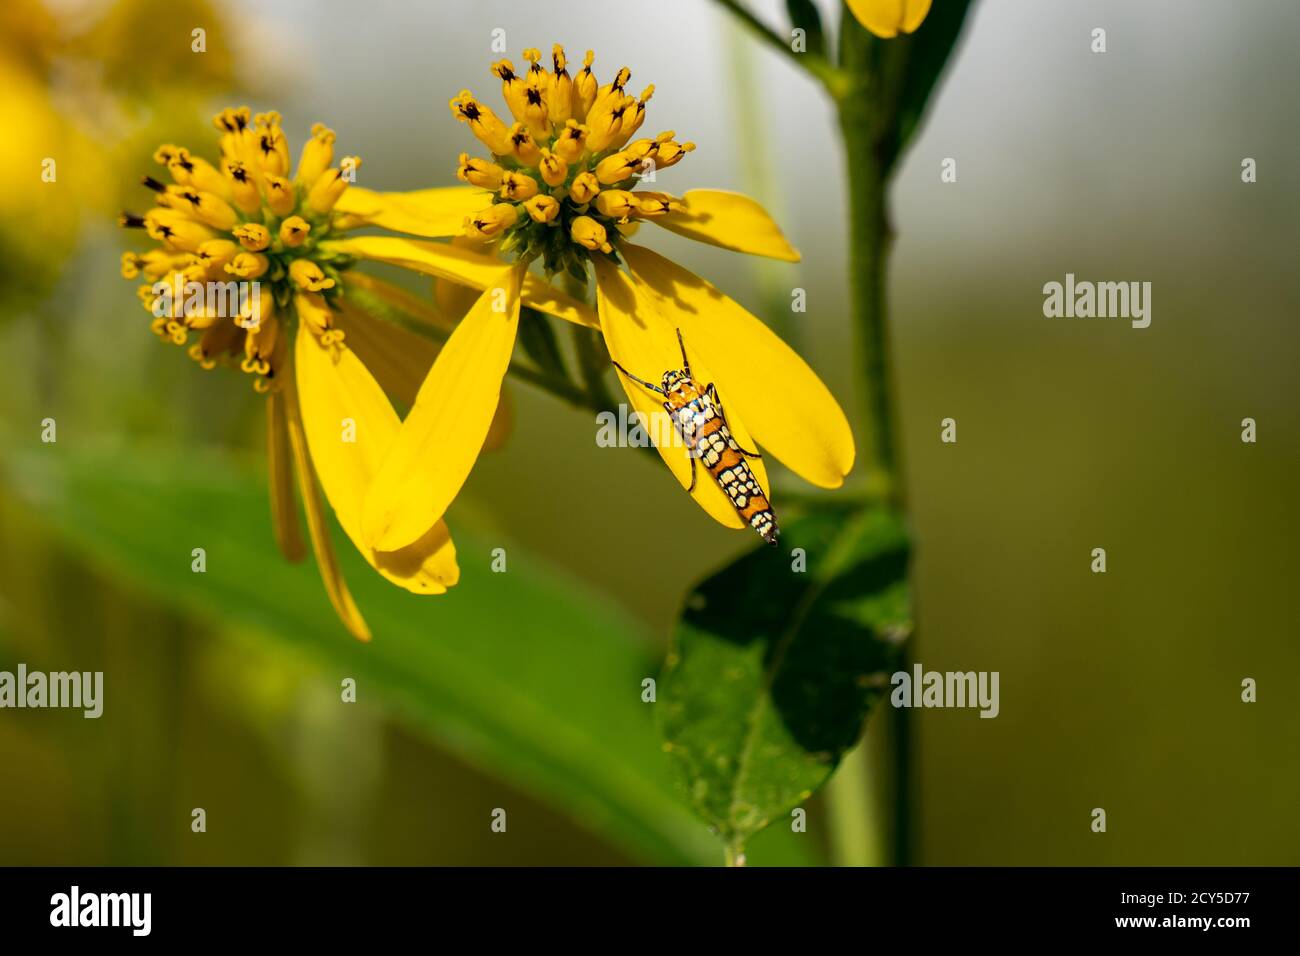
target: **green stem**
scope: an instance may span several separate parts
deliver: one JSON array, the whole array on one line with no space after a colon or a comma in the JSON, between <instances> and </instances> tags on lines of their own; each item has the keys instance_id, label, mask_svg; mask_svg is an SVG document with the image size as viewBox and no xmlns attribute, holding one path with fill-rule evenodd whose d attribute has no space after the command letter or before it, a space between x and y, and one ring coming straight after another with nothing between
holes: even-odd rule
<instances>
[{"instance_id":1,"label":"green stem","mask_svg":"<svg viewBox=\"0 0 1300 956\"><path fill-rule=\"evenodd\" d=\"M783 37L756 17L745 5L736 0L718 0L719 4L731 13L744 24L759 38L775 49L790 57L801 67L820 80L832 96L839 96L847 84L842 72L823 57L809 52L798 53L794 51L789 38Z\"/></svg>"},{"instance_id":2,"label":"green stem","mask_svg":"<svg viewBox=\"0 0 1300 956\"><path fill-rule=\"evenodd\" d=\"M860 370L867 390L866 403L869 447L865 460L870 468L880 471L891 488L898 490L893 397L894 386L885 297L886 265L892 239L887 219L885 191L886 175L876 155L873 118L868 96L849 96L839 102L839 118L849 173L848 201L851 298L854 323L857 331Z\"/></svg>"},{"instance_id":3,"label":"green stem","mask_svg":"<svg viewBox=\"0 0 1300 956\"><path fill-rule=\"evenodd\" d=\"M836 102L848 176L849 251L852 315L857 337L858 362L864 387L868 443L862 460L872 483L885 489L888 505L903 505L895 432L894 378L891 360L885 285L892 234L888 221L886 192L889 171L882 131L889 128L888 119L877 114L880 97L871 93L880 80L872 56L872 41L851 16L842 17L840 64L852 81ZM848 753L826 787L833 861L838 865L880 865L886 862L885 817L878 807L871 766L892 768L895 824L904 821L908 768L900 749L891 743L890 731L905 736L904 715L889 714L899 719L882 730L878 719L855 749ZM907 846L904 833L895 833L893 842L899 847Z\"/></svg>"},{"instance_id":4,"label":"green stem","mask_svg":"<svg viewBox=\"0 0 1300 956\"><path fill-rule=\"evenodd\" d=\"M884 860L879 833L880 828L870 770L869 748L863 743L845 755L838 769L827 785L825 795L829 816L828 824L831 846L831 863L836 866L880 866Z\"/></svg>"}]
</instances>

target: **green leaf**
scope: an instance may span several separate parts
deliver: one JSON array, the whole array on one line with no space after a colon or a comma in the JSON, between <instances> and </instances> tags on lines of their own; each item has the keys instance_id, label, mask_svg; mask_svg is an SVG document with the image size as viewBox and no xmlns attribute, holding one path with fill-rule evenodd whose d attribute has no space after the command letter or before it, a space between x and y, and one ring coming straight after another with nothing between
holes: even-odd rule
<instances>
[{"instance_id":1,"label":"green leaf","mask_svg":"<svg viewBox=\"0 0 1300 956\"><path fill-rule=\"evenodd\" d=\"M279 557L271 534L264 476L202 452L160 454L145 450L82 452L62 442L5 457L0 480L98 566L154 596L203 617L250 626L334 680L355 677L359 693L467 760L545 799L556 809L641 861L670 864L719 862L717 845L677 795L653 725L652 705L641 702L641 681L655 672L653 649L638 623L599 596L547 568L509 540L472 534L454 528L463 581L444 597L411 596L373 573L336 529L335 543L350 586L376 637L369 645L351 639L333 615L312 562L290 566ZM808 845L787 834L768 843L767 862L788 865L810 860ZM206 550L206 574L191 571L191 550ZM507 573L491 573L492 550L506 551Z\"/></svg>"},{"instance_id":2,"label":"green leaf","mask_svg":"<svg viewBox=\"0 0 1300 956\"><path fill-rule=\"evenodd\" d=\"M742 851L751 836L807 799L829 778L846 750L858 740L869 708L883 694L910 626L907 584L908 542L902 523L892 511L874 510L847 515L842 511L815 512L783 528L780 551L757 549L706 580L689 595L663 678L663 734L695 808L733 853ZM794 570L798 547L806 555L806 571Z\"/></svg>"},{"instance_id":3,"label":"green leaf","mask_svg":"<svg viewBox=\"0 0 1300 956\"><path fill-rule=\"evenodd\" d=\"M820 15L813 0L786 0L786 7L792 26L804 30L806 37L806 52L821 57L826 56L826 40Z\"/></svg>"}]
</instances>

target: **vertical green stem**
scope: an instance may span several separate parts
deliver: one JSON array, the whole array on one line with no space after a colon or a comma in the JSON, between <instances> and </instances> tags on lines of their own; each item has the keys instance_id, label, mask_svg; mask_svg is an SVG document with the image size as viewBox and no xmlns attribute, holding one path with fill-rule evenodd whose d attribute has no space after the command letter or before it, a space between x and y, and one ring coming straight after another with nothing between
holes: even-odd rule
<instances>
[{"instance_id":1,"label":"vertical green stem","mask_svg":"<svg viewBox=\"0 0 1300 956\"><path fill-rule=\"evenodd\" d=\"M883 472L891 489L897 490L897 460L894 431L893 384L885 295L886 265L891 239L885 207L886 175L876 156L870 101L865 95L849 95L839 102L839 121L845 147L848 183L849 234L851 298L860 367L867 388L866 407L869 431L866 463L869 468Z\"/></svg>"},{"instance_id":2,"label":"vertical green stem","mask_svg":"<svg viewBox=\"0 0 1300 956\"><path fill-rule=\"evenodd\" d=\"M863 468L886 488L887 501L897 507L903 502L895 433L895 390L886 302L887 260L893 240L885 204L889 171L880 148L880 118L874 113L879 97L871 95L868 39L856 22L844 17L841 57L851 83L836 100L848 181L849 271L852 313L868 431ZM875 865L906 860L910 768L906 716L890 712L887 728L876 727L844 760L827 787L833 861L838 865ZM879 788L873 786L872 766L891 769L892 814L888 819L876 805ZM892 842L892 855L885 849Z\"/></svg>"},{"instance_id":3,"label":"vertical green stem","mask_svg":"<svg viewBox=\"0 0 1300 956\"><path fill-rule=\"evenodd\" d=\"M845 755L838 769L826 786L825 795L829 816L831 864L835 866L878 866L884 862L880 836L881 823L875 803L875 795L871 783L869 748L865 740Z\"/></svg>"}]
</instances>

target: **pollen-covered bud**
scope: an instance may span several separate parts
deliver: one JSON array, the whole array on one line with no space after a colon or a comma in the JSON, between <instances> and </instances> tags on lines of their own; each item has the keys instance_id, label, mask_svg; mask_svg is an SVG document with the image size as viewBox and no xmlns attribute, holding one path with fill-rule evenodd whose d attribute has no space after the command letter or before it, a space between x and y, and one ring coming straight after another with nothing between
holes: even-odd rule
<instances>
[{"instance_id":1,"label":"pollen-covered bud","mask_svg":"<svg viewBox=\"0 0 1300 956\"><path fill-rule=\"evenodd\" d=\"M269 246L271 241L271 235L267 227L259 223L245 223L235 228L232 233L244 249L251 252L261 252Z\"/></svg>"},{"instance_id":2,"label":"pollen-covered bud","mask_svg":"<svg viewBox=\"0 0 1300 956\"><path fill-rule=\"evenodd\" d=\"M277 216L285 216L292 212L296 205L295 190L293 183L279 175L267 175L266 180L266 203Z\"/></svg>"},{"instance_id":3,"label":"pollen-covered bud","mask_svg":"<svg viewBox=\"0 0 1300 956\"><path fill-rule=\"evenodd\" d=\"M622 115L619 129L617 134L608 145L614 148L620 148L642 126L646 113L646 107L654 92L654 84L646 86L639 100L632 105L627 107Z\"/></svg>"},{"instance_id":4,"label":"pollen-covered bud","mask_svg":"<svg viewBox=\"0 0 1300 956\"><path fill-rule=\"evenodd\" d=\"M506 199L520 201L528 199L537 194L538 190L538 183L532 177L525 174L509 171L503 174L500 190L500 196Z\"/></svg>"},{"instance_id":5,"label":"pollen-covered bud","mask_svg":"<svg viewBox=\"0 0 1300 956\"><path fill-rule=\"evenodd\" d=\"M150 279L156 280L174 270L180 261L180 257L158 249L154 249L141 254L126 252L121 255L121 275L127 279L134 279L142 275Z\"/></svg>"},{"instance_id":6,"label":"pollen-covered bud","mask_svg":"<svg viewBox=\"0 0 1300 956\"><path fill-rule=\"evenodd\" d=\"M636 101L620 93L599 96L585 120L590 131L587 142L588 149L594 153L602 152L617 140L625 114L630 117Z\"/></svg>"},{"instance_id":7,"label":"pollen-covered bud","mask_svg":"<svg viewBox=\"0 0 1300 956\"><path fill-rule=\"evenodd\" d=\"M294 248L302 245L310 233L310 224L300 216L294 215L284 220L281 224L279 230L279 236L285 247Z\"/></svg>"},{"instance_id":8,"label":"pollen-covered bud","mask_svg":"<svg viewBox=\"0 0 1300 956\"><path fill-rule=\"evenodd\" d=\"M220 171L201 157L193 156L184 148L178 146L168 163L168 169L176 183L212 193L223 198L229 198L229 186Z\"/></svg>"},{"instance_id":9,"label":"pollen-covered bud","mask_svg":"<svg viewBox=\"0 0 1300 956\"><path fill-rule=\"evenodd\" d=\"M290 278L302 289L309 292L320 292L334 287L336 283L334 279L327 277L318 264L309 259L302 258L293 260L289 268Z\"/></svg>"},{"instance_id":10,"label":"pollen-covered bud","mask_svg":"<svg viewBox=\"0 0 1300 956\"><path fill-rule=\"evenodd\" d=\"M548 186L557 187L564 183L568 174L568 164L562 159L554 154L548 149L543 149L539 163L539 171L543 180Z\"/></svg>"},{"instance_id":11,"label":"pollen-covered bud","mask_svg":"<svg viewBox=\"0 0 1300 956\"><path fill-rule=\"evenodd\" d=\"M466 235L482 240L489 240L495 238L505 231L514 226L518 218L517 209L510 203L499 203L488 207L471 216L466 218L464 225Z\"/></svg>"},{"instance_id":12,"label":"pollen-covered bud","mask_svg":"<svg viewBox=\"0 0 1300 956\"><path fill-rule=\"evenodd\" d=\"M176 199L180 200L180 204L172 208L182 208L194 218L216 229L228 232L238 221L238 216L231 206L215 194L194 188L180 187L172 196Z\"/></svg>"},{"instance_id":13,"label":"pollen-covered bud","mask_svg":"<svg viewBox=\"0 0 1300 956\"><path fill-rule=\"evenodd\" d=\"M333 313L323 296L315 293L301 292L294 296L295 309L299 319L318 337L331 330L334 324Z\"/></svg>"},{"instance_id":14,"label":"pollen-covered bud","mask_svg":"<svg viewBox=\"0 0 1300 956\"><path fill-rule=\"evenodd\" d=\"M512 62L506 58L491 64L491 72L502 81L502 96L514 119L524 121L526 102L524 92L525 86L524 81L515 70Z\"/></svg>"},{"instance_id":15,"label":"pollen-covered bud","mask_svg":"<svg viewBox=\"0 0 1300 956\"><path fill-rule=\"evenodd\" d=\"M535 166L540 158L541 152L530 128L522 123L516 123L511 128L509 132L511 151L521 164L528 166Z\"/></svg>"},{"instance_id":16,"label":"pollen-covered bud","mask_svg":"<svg viewBox=\"0 0 1300 956\"><path fill-rule=\"evenodd\" d=\"M672 139L675 134L671 131L667 131L656 137L655 144L646 157L654 163L655 168L660 170L668 168L680 161L685 155L696 148L693 142L679 144Z\"/></svg>"},{"instance_id":17,"label":"pollen-covered bud","mask_svg":"<svg viewBox=\"0 0 1300 956\"><path fill-rule=\"evenodd\" d=\"M457 171L457 178L464 182L484 189L495 190L500 187L503 171L501 167L493 163L461 153L459 157L459 163Z\"/></svg>"},{"instance_id":18,"label":"pollen-covered bud","mask_svg":"<svg viewBox=\"0 0 1300 956\"><path fill-rule=\"evenodd\" d=\"M642 169L643 159L625 152L619 152L608 157L597 164L595 172L597 180L603 185L612 185L629 180Z\"/></svg>"},{"instance_id":19,"label":"pollen-covered bud","mask_svg":"<svg viewBox=\"0 0 1300 956\"><path fill-rule=\"evenodd\" d=\"M550 79L547 73L541 68L528 72L524 90L525 104L523 121L540 137L549 138L551 131L549 116Z\"/></svg>"},{"instance_id":20,"label":"pollen-covered bud","mask_svg":"<svg viewBox=\"0 0 1300 956\"><path fill-rule=\"evenodd\" d=\"M268 176L283 176L287 174L290 160L288 143L280 126L280 115L274 111L255 116L256 128L254 132L257 146L257 153L261 171Z\"/></svg>"},{"instance_id":21,"label":"pollen-covered bud","mask_svg":"<svg viewBox=\"0 0 1300 956\"><path fill-rule=\"evenodd\" d=\"M348 179L343 176L342 168L331 168L318 178L309 192L306 204L314 211L321 214L330 212L348 186ZM345 157L342 162L351 170L355 170L360 164L360 159L356 157Z\"/></svg>"},{"instance_id":22,"label":"pollen-covered bud","mask_svg":"<svg viewBox=\"0 0 1300 956\"><path fill-rule=\"evenodd\" d=\"M580 245L592 251L611 252L612 248L607 239L607 234L604 226L594 219L587 216L579 216L573 220L570 229L570 234L573 240Z\"/></svg>"},{"instance_id":23,"label":"pollen-covered bud","mask_svg":"<svg viewBox=\"0 0 1300 956\"><path fill-rule=\"evenodd\" d=\"M572 117L581 122L585 121L589 111L596 98L599 89L599 85L592 71L592 65L594 61L594 51L587 50L584 60L584 67L573 80L572 109Z\"/></svg>"},{"instance_id":24,"label":"pollen-covered bud","mask_svg":"<svg viewBox=\"0 0 1300 956\"><path fill-rule=\"evenodd\" d=\"M586 149L586 142L588 134L588 128L574 120L570 119L558 135L553 146L554 153L568 163L572 164L577 162L583 155Z\"/></svg>"},{"instance_id":25,"label":"pollen-covered bud","mask_svg":"<svg viewBox=\"0 0 1300 956\"><path fill-rule=\"evenodd\" d=\"M260 253L241 252L225 265L225 271L242 279L255 279L265 274L269 266L269 259Z\"/></svg>"},{"instance_id":26,"label":"pollen-covered bud","mask_svg":"<svg viewBox=\"0 0 1300 956\"><path fill-rule=\"evenodd\" d=\"M531 198L523 203L525 209L533 220L538 223L548 223L554 220L558 216L560 209L560 202L552 196L544 194L540 194Z\"/></svg>"},{"instance_id":27,"label":"pollen-covered bud","mask_svg":"<svg viewBox=\"0 0 1300 956\"><path fill-rule=\"evenodd\" d=\"M223 174L227 184L227 188L237 208L246 215L252 214L260 209L262 204L261 195L252 176L242 161L235 159L225 159L222 164Z\"/></svg>"},{"instance_id":28,"label":"pollen-covered bud","mask_svg":"<svg viewBox=\"0 0 1300 956\"><path fill-rule=\"evenodd\" d=\"M316 180L331 164L333 157L333 148L336 137L334 131L319 122L312 127L312 136L304 146L300 157L295 180L301 187L309 189Z\"/></svg>"},{"instance_id":29,"label":"pollen-covered bud","mask_svg":"<svg viewBox=\"0 0 1300 956\"><path fill-rule=\"evenodd\" d=\"M614 219L625 220L637 212L637 201L635 196L632 192L623 190L604 190L595 199L596 209L603 215Z\"/></svg>"},{"instance_id":30,"label":"pollen-covered bud","mask_svg":"<svg viewBox=\"0 0 1300 956\"><path fill-rule=\"evenodd\" d=\"M588 203L600 193L600 185L595 174L587 171L576 176L570 188L569 193L574 202L580 205Z\"/></svg>"},{"instance_id":31,"label":"pollen-covered bud","mask_svg":"<svg viewBox=\"0 0 1300 956\"><path fill-rule=\"evenodd\" d=\"M209 272L219 269L240 253L240 247L234 242L224 238L211 240L200 245L194 254L195 264L202 266L205 272Z\"/></svg>"},{"instance_id":32,"label":"pollen-covered bud","mask_svg":"<svg viewBox=\"0 0 1300 956\"><path fill-rule=\"evenodd\" d=\"M554 72L552 77L551 94L548 104L549 110L549 118L552 124L563 125L572 117L573 83L566 69L566 57L562 46L558 43L553 45L552 58Z\"/></svg>"},{"instance_id":33,"label":"pollen-covered bud","mask_svg":"<svg viewBox=\"0 0 1300 956\"><path fill-rule=\"evenodd\" d=\"M493 154L500 156L509 155L511 151L509 130L491 109L477 100L469 90L462 90L460 94L448 103L453 113L459 121L466 123L477 138L486 145Z\"/></svg>"},{"instance_id":34,"label":"pollen-covered bud","mask_svg":"<svg viewBox=\"0 0 1300 956\"><path fill-rule=\"evenodd\" d=\"M153 239L164 242L174 248L189 252L195 251L200 243L214 238L214 232L208 227L195 221L179 211L162 208L156 208L149 211L144 217L144 224L147 232Z\"/></svg>"},{"instance_id":35,"label":"pollen-covered bud","mask_svg":"<svg viewBox=\"0 0 1300 956\"><path fill-rule=\"evenodd\" d=\"M673 211L680 211L683 207L681 200L667 193L639 190L633 194L636 206L636 216L644 218L651 218Z\"/></svg>"},{"instance_id":36,"label":"pollen-covered bud","mask_svg":"<svg viewBox=\"0 0 1300 956\"><path fill-rule=\"evenodd\" d=\"M216 114L213 119L213 125L224 134L221 140L224 153L228 137L238 136L248 129L251 123L251 113L247 106L235 108L229 107Z\"/></svg>"}]
</instances>

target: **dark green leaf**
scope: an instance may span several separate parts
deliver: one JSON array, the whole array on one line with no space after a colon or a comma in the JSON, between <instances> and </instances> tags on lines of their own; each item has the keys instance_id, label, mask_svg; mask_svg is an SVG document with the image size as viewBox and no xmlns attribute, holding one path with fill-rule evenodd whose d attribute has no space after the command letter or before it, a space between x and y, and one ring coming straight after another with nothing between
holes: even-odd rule
<instances>
[{"instance_id":1,"label":"dark green leaf","mask_svg":"<svg viewBox=\"0 0 1300 956\"><path fill-rule=\"evenodd\" d=\"M804 29L806 37L806 52L821 57L826 56L826 40L820 15L813 0L786 0L786 5L792 27Z\"/></svg>"},{"instance_id":2,"label":"dark green leaf","mask_svg":"<svg viewBox=\"0 0 1300 956\"><path fill-rule=\"evenodd\" d=\"M334 540L350 586L376 637L370 645L351 640L334 616L311 561L295 566L281 560L272 537L263 477L201 452L158 454L139 448L86 454L62 442L5 456L0 483L61 532L68 542L109 573L173 605L204 617L251 627L333 680L352 676L366 698L479 767L495 771L642 861L663 863L717 863L718 847L676 794L653 724L652 705L641 702L641 680L654 673L654 654L641 626L603 598L549 569L510 541L455 529L462 582L444 597L414 596L380 579L338 532ZM805 863L811 854L803 840L773 832L765 863ZM493 548L506 550L507 574L490 572ZM191 572L191 548L206 550L206 573Z\"/></svg>"},{"instance_id":3,"label":"dark green leaf","mask_svg":"<svg viewBox=\"0 0 1300 956\"><path fill-rule=\"evenodd\" d=\"M781 535L781 550L757 549L703 582L688 598L663 677L663 732L696 809L732 850L740 851L753 834L804 801L828 779L845 751L857 741L870 706L883 694L910 625L907 583L908 541L900 520L892 512L873 510L856 514L834 511L813 513L791 524ZM806 571L793 570L797 547L806 555Z\"/></svg>"}]
</instances>

